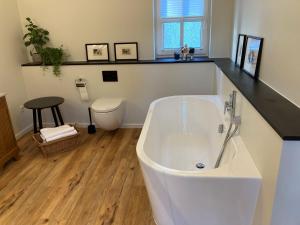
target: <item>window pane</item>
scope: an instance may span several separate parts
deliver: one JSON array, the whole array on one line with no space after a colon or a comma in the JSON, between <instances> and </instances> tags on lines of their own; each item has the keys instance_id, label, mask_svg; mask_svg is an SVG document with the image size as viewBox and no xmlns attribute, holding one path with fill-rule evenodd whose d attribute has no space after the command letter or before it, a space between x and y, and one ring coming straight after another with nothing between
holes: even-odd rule
<instances>
[{"instance_id":1,"label":"window pane","mask_svg":"<svg viewBox=\"0 0 300 225\"><path fill-rule=\"evenodd\" d=\"M184 44L186 44L190 47L197 48L201 48L202 38L202 23L200 22L184 22Z\"/></svg>"},{"instance_id":2,"label":"window pane","mask_svg":"<svg viewBox=\"0 0 300 225\"><path fill-rule=\"evenodd\" d=\"M204 6L205 8L204 0L183 0L183 6L184 4L183 11L183 15L184 17L197 16L204 16L204 11L205 13Z\"/></svg>"},{"instance_id":3,"label":"window pane","mask_svg":"<svg viewBox=\"0 0 300 225\"><path fill-rule=\"evenodd\" d=\"M205 10L205 0L160 0L160 14L161 18L166 18L183 17L200 16L204 16Z\"/></svg>"},{"instance_id":4,"label":"window pane","mask_svg":"<svg viewBox=\"0 0 300 225\"><path fill-rule=\"evenodd\" d=\"M163 26L163 48L166 49L173 49L180 48L180 23L176 22L174 23L164 23Z\"/></svg>"}]
</instances>

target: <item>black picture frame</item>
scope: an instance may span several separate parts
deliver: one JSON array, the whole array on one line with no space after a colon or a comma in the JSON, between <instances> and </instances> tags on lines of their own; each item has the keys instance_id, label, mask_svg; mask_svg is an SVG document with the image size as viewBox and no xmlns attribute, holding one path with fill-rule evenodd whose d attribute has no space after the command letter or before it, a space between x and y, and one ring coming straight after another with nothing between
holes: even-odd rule
<instances>
[{"instance_id":1,"label":"black picture frame","mask_svg":"<svg viewBox=\"0 0 300 225\"><path fill-rule=\"evenodd\" d=\"M118 61L137 61L139 60L138 43L139 42L117 42L119 43L114 43L114 48L115 60ZM130 53L125 55L121 55L119 50L122 46L127 48L126 50ZM134 50L134 53L131 53L131 50ZM126 56L127 55L129 56Z\"/></svg>"},{"instance_id":2,"label":"black picture frame","mask_svg":"<svg viewBox=\"0 0 300 225\"><path fill-rule=\"evenodd\" d=\"M97 62L98 61L109 61L110 56L109 51L109 44L107 43L87 43L89 44L85 44L86 55L86 59L88 62L93 61ZM101 51L101 55L92 55L93 53L91 51L93 46L98 46L98 49L94 48L95 50L99 50L100 49L104 47L102 46L105 46L106 50L103 56Z\"/></svg>"},{"instance_id":3,"label":"black picture frame","mask_svg":"<svg viewBox=\"0 0 300 225\"><path fill-rule=\"evenodd\" d=\"M257 79L259 78L259 74L261 62L264 39L264 38L253 36L249 36L248 34L246 41L246 45L244 61L243 66L242 68L244 72L251 76L252 78Z\"/></svg>"},{"instance_id":4,"label":"black picture frame","mask_svg":"<svg viewBox=\"0 0 300 225\"><path fill-rule=\"evenodd\" d=\"M237 47L236 52L235 65L241 68L243 68L243 67L245 56L246 47L247 35L243 34L239 34L238 37Z\"/></svg>"}]
</instances>

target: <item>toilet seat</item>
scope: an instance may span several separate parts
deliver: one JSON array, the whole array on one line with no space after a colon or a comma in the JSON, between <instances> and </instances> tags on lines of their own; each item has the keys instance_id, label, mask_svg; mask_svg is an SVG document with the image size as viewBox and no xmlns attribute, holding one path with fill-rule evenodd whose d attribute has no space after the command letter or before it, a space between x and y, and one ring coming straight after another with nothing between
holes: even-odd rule
<instances>
[{"instance_id":1,"label":"toilet seat","mask_svg":"<svg viewBox=\"0 0 300 225\"><path fill-rule=\"evenodd\" d=\"M97 99L91 106L92 110L97 113L106 113L114 111L118 109L121 105L123 101L122 99L118 98L99 98L101 99Z\"/></svg>"}]
</instances>

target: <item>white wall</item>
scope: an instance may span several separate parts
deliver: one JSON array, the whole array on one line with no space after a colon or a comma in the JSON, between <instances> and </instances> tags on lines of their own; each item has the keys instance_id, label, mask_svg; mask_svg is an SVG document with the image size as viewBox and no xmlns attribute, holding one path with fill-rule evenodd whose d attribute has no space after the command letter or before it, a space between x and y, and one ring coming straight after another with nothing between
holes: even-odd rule
<instances>
[{"instance_id":1,"label":"white wall","mask_svg":"<svg viewBox=\"0 0 300 225\"><path fill-rule=\"evenodd\" d=\"M212 0L212 6L211 29L211 40L210 51L209 56L213 58L231 57L232 45L233 26L234 4L234 0Z\"/></svg>"},{"instance_id":2,"label":"white wall","mask_svg":"<svg viewBox=\"0 0 300 225\"><path fill-rule=\"evenodd\" d=\"M110 59L114 59L113 42L136 41L139 43L139 47L140 59L153 59L155 56L154 49L154 35L153 0L122 0L106 1L92 0L88 1L82 0L78 0L70 2L69 0L18 0L19 10L23 27L24 26L26 17L31 17L36 23L50 31L50 37L54 45L58 46L62 44L69 54L69 60L86 60L84 44L91 43L108 42L110 45ZM210 56L215 57L229 57L231 52L232 34L232 19L234 0L212 0L212 31Z\"/></svg>"},{"instance_id":3,"label":"white wall","mask_svg":"<svg viewBox=\"0 0 300 225\"><path fill-rule=\"evenodd\" d=\"M220 70L217 70L217 76L218 94L222 96L224 100L228 100L229 94L234 90L238 91L238 101L237 105L238 109L238 115L240 115L242 120L240 131L240 135L244 143L251 155L257 167L263 178L261 190L257 206L253 225L270 225L271 223L273 205L276 191L278 173L280 164L283 142L281 138L246 99Z\"/></svg>"},{"instance_id":4,"label":"white wall","mask_svg":"<svg viewBox=\"0 0 300 225\"><path fill-rule=\"evenodd\" d=\"M39 25L49 30L51 39L55 45L63 44L65 49L69 50L70 60L86 60L84 44L89 43L101 43L105 42L110 43L110 47L111 59L113 59L113 42L137 41L139 43L141 59L150 59L154 58L153 51L153 31L152 0L122 0L106 1L92 0L88 1L84 0L78 0L74 1L66 0L18 0L20 14L23 25L26 17L30 17Z\"/></svg>"},{"instance_id":5,"label":"white wall","mask_svg":"<svg viewBox=\"0 0 300 225\"><path fill-rule=\"evenodd\" d=\"M260 36L265 38L262 60L260 79L265 82L284 95L299 106L300 104L300 90L299 92L300 76L299 57L300 47L299 43L300 37L299 25L300 17L300 1L294 0L277 1L275 2L271 0L236 0L235 15L233 59L235 56L235 51L236 41L238 33L243 33L251 35Z\"/></svg>"},{"instance_id":6,"label":"white wall","mask_svg":"<svg viewBox=\"0 0 300 225\"><path fill-rule=\"evenodd\" d=\"M7 93L7 100L15 132L19 136L23 131L31 122L28 114L21 112L20 107L26 100L26 96L25 87L23 79L21 75L21 63L25 61L25 49L23 46L22 35L21 31L20 20L17 9L17 4L15 0L0 0L0 25L1 29L0 36L0 92Z\"/></svg>"},{"instance_id":7,"label":"white wall","mask_svg":"<svg viewBox=\"0 0 300 225\"><path fill-rule=\"evenodd\" d=\"M124 126L143 125L150 103L154 100L163 97L172 95L195 94L214 94L214 73L215 63L190 63L188 64L162 64L140 65L113 65L91 66L66 66L62 67L62 74L61 78L54 77L51 70L44 73L42 68L38 67L23 67L23 76L29 98L54 95L64 97L66 101L62 108L64 119L69 122L88 123L88 116L87 107L94 100L101 97L120 97L126 99L126 104L127 112L125 117ZM78 90L75 87L75 78L85 78L88 82L88 90L91 100L89 103L81 103ZM102 70L118 70L119 82L115 83L104 83L102 80ZM43 121L52 122L52 117L48 117Z\"/></svg>"}]
</instances>

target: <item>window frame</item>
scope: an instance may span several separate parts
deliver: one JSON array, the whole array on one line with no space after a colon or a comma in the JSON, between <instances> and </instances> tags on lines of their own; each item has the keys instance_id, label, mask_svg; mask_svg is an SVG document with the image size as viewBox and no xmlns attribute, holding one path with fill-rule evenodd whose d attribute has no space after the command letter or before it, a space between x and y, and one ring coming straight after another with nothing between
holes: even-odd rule
<instances>
[{"instance_id":1,"label":"window frame","mask_svg":"<svg viewBox=\"0 0 300 225\"><path fill-rule=\"evenodd\" d=\"M202 22L202 44L203 48L195 48L195 56L208 56L209 50L210 28L210 20L211 0L204 0L205 8L205 15L197 17L188 17L160 18L160 0L155 0L155 10L156 8L155 15L155 42L156 58L160 58L173 57L175 51L180 49L163 49L163 39L164 41L163 33L164 35L163 28L163 24L170 22L180 22L180 46L182 46L186 43L183 43L184 27L184 22Z\"/></svg>"}]
</instances>

